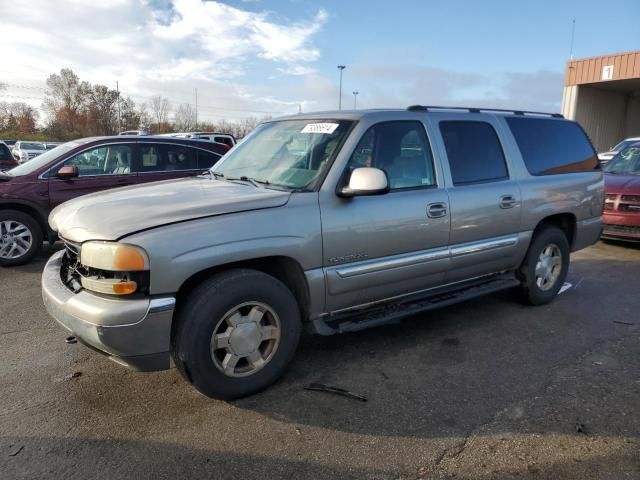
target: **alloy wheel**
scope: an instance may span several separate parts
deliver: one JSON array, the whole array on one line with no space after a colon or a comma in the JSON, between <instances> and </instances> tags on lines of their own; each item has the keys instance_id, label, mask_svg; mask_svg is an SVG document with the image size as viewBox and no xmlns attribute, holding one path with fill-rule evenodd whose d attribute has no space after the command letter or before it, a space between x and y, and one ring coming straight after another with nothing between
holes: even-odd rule
<instances>
[{"instance_id":1,"label":"alloy wheel","mask_svg":"<svg viewBox=\"0 0 640 480\"><path fill-rule=\"evenodd\" d=\"M281 333L281 326L279 317L269 306L258 302L245 302L229 310L216 325L211 338L210 347L211 357L215 366L224 374L231 377L245 377L253 374L266 366L273 357L278 347Z\"/></svg>"},{"instance_id":2,"label":"alloy wheel","mask_svg":"<svg viewBox=\"0 0 640 480\"><path fill-rule=\"evenodd\" d=\"M23 256L31 249L33 242L33 234L27 226L15 220L5 220L0 222L0 258L5 259L15 259Z\"/></svg>"}]
</instances>

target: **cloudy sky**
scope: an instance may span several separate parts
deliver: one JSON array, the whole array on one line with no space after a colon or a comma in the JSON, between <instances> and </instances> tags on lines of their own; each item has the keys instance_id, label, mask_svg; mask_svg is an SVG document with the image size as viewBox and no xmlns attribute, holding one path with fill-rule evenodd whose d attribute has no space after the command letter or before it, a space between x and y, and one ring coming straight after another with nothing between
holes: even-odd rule
<instances>
[{"instance_id":1,"label":"cloudy sky","mask_svg":"<svg viewBox=\"0 0 640 480\"><path fill-rule=\"evenodd\" d=\"M198 88L199 118L212 119L285 114L290 112L335 109L338 101L338 64L344 64L343 105L353 107L353 91L359 91L358 108L393 107L415 104L466 104L559 111L564 65L569 56L572 18L576 18L574 56L585 57L640 48L640 1L540 0L533 2L506 0L325 0L239 0L217 1L185 0L33 0L26 2L0 1L0 29L2 36L0 79L8 88L0 93L0 101L26 101L39 107L48 74L71 67L82 79L114 87L118 80L122 92L140 103L160 93L174 104L193 103Z\"/></svg>"}]
</instances>

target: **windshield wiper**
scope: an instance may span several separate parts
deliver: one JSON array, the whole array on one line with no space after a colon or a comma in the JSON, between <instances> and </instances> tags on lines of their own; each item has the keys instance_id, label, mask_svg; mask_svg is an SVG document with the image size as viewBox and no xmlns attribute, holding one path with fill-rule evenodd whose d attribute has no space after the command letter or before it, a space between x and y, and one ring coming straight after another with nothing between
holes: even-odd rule
<instances>
[{"instance_id":1,"label":"windshield wiper","mask_svg":"<svg viewBox=\"0 0 640 480\"><path fill-rule=\"evenodd\" d=\"M265 188L263 187L270 184L270 182L266 180L261 180L253 178L246 176L242 175L244 176L236 177L223 177L230 181L242 181L251 183L254 186L258 188Z\"/></svg>"}]
</instances>

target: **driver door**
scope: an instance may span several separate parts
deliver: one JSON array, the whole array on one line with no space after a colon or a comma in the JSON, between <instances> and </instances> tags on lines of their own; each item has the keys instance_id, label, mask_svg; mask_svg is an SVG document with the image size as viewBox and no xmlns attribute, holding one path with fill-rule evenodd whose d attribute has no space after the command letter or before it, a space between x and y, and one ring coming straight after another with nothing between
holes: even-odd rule
<instances>
[{"instance_id":1,"label":"driver door","mask_svg":"<svg viewBox=\"0 0 640 480\"><path fill-rule=\"evenodd\" d=\"M441 284L449 264L448 248L450 224L448 195L436 166L423 124L418 121L390 121L374 125L364 134L349 161L347 175L355 168L370 166L386 171L391 191L383 195L340 198L333 192L324 192L320 199L322 221L327 308L333 312L431 288Z\"/></svg>"},{"instance_id":2,"label":"driver door","mask_svg":"<svg viewBox=\"0 0 640 480\"><path fill-rule=\"evenodd\" d=\"M135 143L118 143L98 146L77 154L58 165L49 172L49 195L50 207L53 208L66 201L79 196L116 187L131 185L135 183L135 175L131 171L131 164L137 148ZM80 175L76 178L64 179L59 178L54 175L63 166L77 166Z\"/></svg>"}]
</instances>

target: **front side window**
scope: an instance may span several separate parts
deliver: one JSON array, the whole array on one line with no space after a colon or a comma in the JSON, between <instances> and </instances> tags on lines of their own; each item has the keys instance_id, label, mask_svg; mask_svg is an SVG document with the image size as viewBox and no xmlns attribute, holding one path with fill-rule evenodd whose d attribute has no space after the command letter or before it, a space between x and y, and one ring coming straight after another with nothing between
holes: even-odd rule
<instances>
[{"instance_id":1,"label":"front side window","mask_svg":"<svg viewBox=\"0 0 640 480\"><path fill-rule=\"evenodd\" d=\"M133 154L133 146L128 144L114 144L96 147L85 151L70 158L51 172L49 176L55 176L55 173L63 166L77 166L80 177L106 175L126 175L131 173L131 165Z\"/></svg>"},{"instance_id":2,"label":"front side window","mask_svg":"<svg viewBox=\"0 0 640 480\"><path fill-rule=\"evenodd\" d=\"M164 172L173 171L194 170L198 168L196 153L194 149L185 146L165 144L141 144L141 164L138 172Z\"/></svg>"},{"instance_id":3,"label":"front side window","mask_svg":"<svg viewBox=\"0 0 640 480\"><path fill-rule=\"evenodd\" d=\"M508 173L505 158L500 142L493 126L486 122L474 121L442 121L439 126L443 139L454 185L460 185L498 181L508 178Z\"/></svg>"},{"instance_id":4,"label":"front side window","mask_svg":"<svg viewBox=\"0 0 640 480\"><path fill-rule=\"evenodd\" d=\"M348 166L349 172L360 167L375 167L385 171L389 181L389 185L392 190L435 186L436 182L431 152L422 123L415 121L394 121L376 124L365 133L352 155Z\"/></svg>"},{"instance_id":5,"label":"front side window","mask_svg":"<svg viewBox=\"0 0 640 480\"><path fill-rule=\"evenodd\" d=\"M245 139L227 154L213 169L214 174L222 174L227 180L249 178L269 188L310 191L320 182L347 135L353 122L345 120L311 119L273 121L261 124Z\"/></svg>"}]
</instances>

